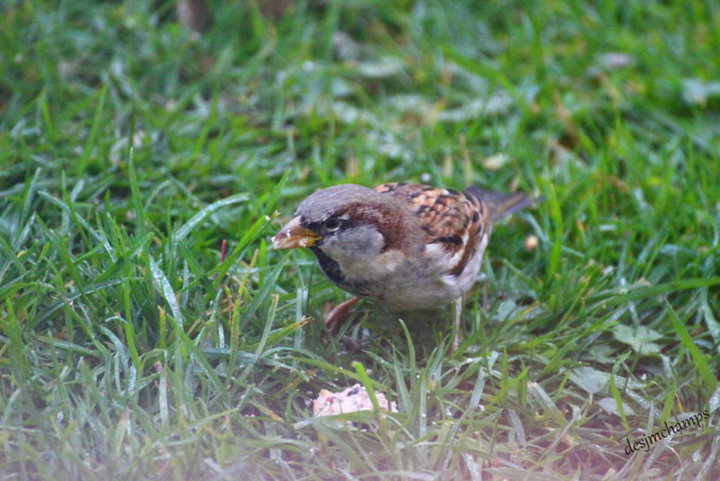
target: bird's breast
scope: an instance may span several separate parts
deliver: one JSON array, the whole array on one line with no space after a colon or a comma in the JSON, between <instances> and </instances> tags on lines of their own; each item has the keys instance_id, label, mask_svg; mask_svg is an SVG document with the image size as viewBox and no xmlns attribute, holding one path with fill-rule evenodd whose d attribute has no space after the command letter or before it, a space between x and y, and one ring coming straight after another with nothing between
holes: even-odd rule
<instances>
[{"instance_id":1,"label":"bird's breast","mask_svg":"<svg viewBox=\"0 0 720 481\"><path fill-rule=\"evenodd\" d=\"M472 257L463 271L457 275L449 274L446 255L439 250L428 249L420 256L406 256L401 250L390 250L377 255L372 258L333 258L318 248L313 249L325 274L343 290L396 310L408 310L423 309L448 304L468 291L472 286L479 272L484 244Z\"/></svg>"}]
</instances>

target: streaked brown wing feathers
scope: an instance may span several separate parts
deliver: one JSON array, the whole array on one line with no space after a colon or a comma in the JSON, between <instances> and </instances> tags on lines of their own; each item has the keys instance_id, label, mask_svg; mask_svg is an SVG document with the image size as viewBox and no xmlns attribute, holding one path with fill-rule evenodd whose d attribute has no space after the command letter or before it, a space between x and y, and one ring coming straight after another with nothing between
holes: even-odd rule
<instances>
[{"instance_id":1,"label":"streaked brown wing feathers","mask_svg":"<svg viewBox=\"0 0 720 481\"><path fill-rule=\"evenodd\" d=\"M488 211L485 205L477 198L455 190L436 188L431 186L405 183L389 183L375 187L376 191L394 196L399 200L405 203L417 216L426 235L426 243L439 243L449 252L456 253L465 248L460 261L453 271L462 270L483 231L483 226L488 215Z\"/></svg>"}]
</instances>

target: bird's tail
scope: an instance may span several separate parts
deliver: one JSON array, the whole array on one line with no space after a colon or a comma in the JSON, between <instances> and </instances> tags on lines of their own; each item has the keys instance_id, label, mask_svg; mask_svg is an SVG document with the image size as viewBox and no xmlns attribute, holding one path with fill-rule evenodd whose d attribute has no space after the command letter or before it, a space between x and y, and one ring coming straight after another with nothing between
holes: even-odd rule
<instances>
[{"instance_id":1,"label":"bird's tail","mask_svg":"<svg viewBox=\"0 0 720 481\"><path fill-rule=\"evenodd\" d=\"M530 207L541 201L542 198L533 199L522 193L501 193L483 189L478 187L472 186L467 189L467 192L475 196L488 205L491 215L493 221L496 221L525 208Z\"/></svg>"}]
</instances>

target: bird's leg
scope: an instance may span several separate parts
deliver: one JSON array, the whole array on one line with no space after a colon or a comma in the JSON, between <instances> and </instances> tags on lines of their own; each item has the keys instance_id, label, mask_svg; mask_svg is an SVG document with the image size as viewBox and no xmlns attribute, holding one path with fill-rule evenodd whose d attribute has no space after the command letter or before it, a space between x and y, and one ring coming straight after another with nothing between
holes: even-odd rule
<instances>
[{"instance_id":1,"label":"bird's leg","mask_svg":"<svg viewBox=\"0 0 720 481\"><path fill-rule=\"evenodd\" d=\"M481 289L482 289L482 307L484 312L488 312L488 311L490 307L490 303L488 289L488 282L484 282Z\"/></svg>"},{"instance_id":2,"label":"bird's leg","mask_svg":"<svg viewBox=\"0 0 720 481\"><path fill-rule=\"evenodd\" d=\"M331 310L325 318L325 323L331 334L335 335L343 324L346 322L350 315L351 310L360 299L359 297L354 297L337 305Z\"/></svg>"},{"instance_id":3,"label":"bird's leg","mask_svg":"<svg viewBox=\"0 0 720 481\"><path fill-rule=\"evenodd\" d=\"M463 296L459 296L453 303L454 319L454 338L452 348L452 352L456 352L459 347L462 339L461 327L461 323L463 300Z\"/></svg>"}]
</instances>

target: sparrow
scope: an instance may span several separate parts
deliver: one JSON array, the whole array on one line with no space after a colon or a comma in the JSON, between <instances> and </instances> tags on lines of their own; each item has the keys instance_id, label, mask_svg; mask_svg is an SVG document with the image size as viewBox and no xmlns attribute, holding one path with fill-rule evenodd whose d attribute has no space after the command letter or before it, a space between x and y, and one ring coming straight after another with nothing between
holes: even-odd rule
<instances>
[{"instance_id":1,"label":"sparrow","mask_svg":"<svg viewBox=\"0 0 720 481\"><path fill-rule=\"evenodd\" d=\"M455 303L455 349L459 346L460 318L463 295L471 289L477 278L484 252L488 244L493 227L498 220L535 203L531 198L522 193L499 193L471 186L463 192L426 185L400 182L383 184L373 188L352 184L344 184L318 190L301 202L289 222L271 239L274 249L308 248L314 253L322 270L333 283L356 297L337 306L326 318L327 327L334 335L348 315L349 309L362 298L398 311L418 310Z\"/></svg>"}]
</instances>

